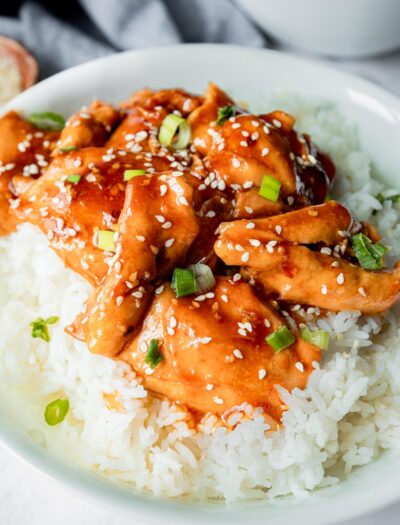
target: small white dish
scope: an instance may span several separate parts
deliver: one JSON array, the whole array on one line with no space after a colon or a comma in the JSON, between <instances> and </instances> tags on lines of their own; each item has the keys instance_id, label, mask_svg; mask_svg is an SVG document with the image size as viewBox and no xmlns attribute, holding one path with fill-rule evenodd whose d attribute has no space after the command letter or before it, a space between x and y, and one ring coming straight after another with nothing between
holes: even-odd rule
<instances>
[{"instance_id":1,"label":"small white dish","mask_svg":"<svg viewBox=\"0 0 400 525\"><path fill-rule=\"evenodd\" d=\"M255 101L259 108L271 93L290 91L305 96L332 101L353 121L358 124L361 142L388 183L400 188L400 159L398 154L400 129L400 101L394 96L366 81L326 66L321 63L273 51L219 45L186 45L167 48L121 53L85 64L59 74L33 87L13 100L3 110L16 109L28 112L50 110L68 115L95 97L113 101L121 100L131 92L145 86L157 88L180 86L196 92L203 92L208 81L212 80L241 100ZM286 498L274 503L248 502L228 507L219 505L186 503L161 500L150 496L135 495L94 475L53 457L44 449L35 444L26 432L25 421L32 417L17 401L0 377L0 438L9 448L45 473L80 493L135 519L157 524L174 525L187 523L217 525L221 524L238 525L243 523L285 525L295 522L299 525L322 525L347 519L375 510L400 498L400 454L394 451L382 454L378 460L355 471L348 479L336 486L316 491L303 501Z\"/></svg>"},{"instance_id":2,"label":"small white dish","mask_svg":"<svg viewBox=\"0 0 400 525\"><path fill-rule=\"evenodd\" d=\"M336 57L365 57L391 51L400 47L400 2L395 0L245 0L236 0L239 5L248 13L258 25L279 42L309 52Z\"/></svg>"}]
</instances>

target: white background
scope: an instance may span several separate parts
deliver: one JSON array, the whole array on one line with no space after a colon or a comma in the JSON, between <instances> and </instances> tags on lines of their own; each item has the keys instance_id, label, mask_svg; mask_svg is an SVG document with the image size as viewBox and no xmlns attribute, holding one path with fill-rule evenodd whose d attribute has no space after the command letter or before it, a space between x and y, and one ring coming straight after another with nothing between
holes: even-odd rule
<instances>
[{"instance_id":1,"label":"white background","mask_svg":"<svg viewBox=\"0 0 400 525\"><path fill-rule=\"evenodd\" d=\"M122 516L117 516L113 513L88 501L82 499L54 481L49 479L0 446L0 525L144 525ZM400 52L384 57L360 61L344 62L336 62L337 66L361 75L385 87L400 96ZM343 525L400 525L400 503L381 511L362 518L345 522Z\"/></svg>"}]
</instances>

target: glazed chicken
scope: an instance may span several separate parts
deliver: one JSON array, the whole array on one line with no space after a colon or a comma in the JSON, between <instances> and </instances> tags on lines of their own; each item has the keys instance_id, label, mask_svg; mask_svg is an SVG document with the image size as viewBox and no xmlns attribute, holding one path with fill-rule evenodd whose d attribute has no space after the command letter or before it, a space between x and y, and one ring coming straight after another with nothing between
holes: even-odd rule
<instances>
[{"instance_id":1,"label":"glazed chicken","mask_svg":"<svg viewBox=\"0 0 400 525\"><path fill-rule=\"evenodd\" d=\"M197 416L215 415L221 422L245 404L261 408L272 429L280 423L284 409L277 387L304 389L324 347L291 311L294 305L314 307L316 316L344 310L356 310L368 314L383 313L400 298L400 264L385 270L383 258L386 249L379 241L379 234L371 225L358 222L347 208L327 196L336 176L331 158L317 148L309 136L296 131L294 118L281 110L255 116L239 106L213 83L203 97L177 89L155 91L147 89L135 93L118 107L97 100L66 120L50 112L43 115L63 123L60 130L35 127L36 120L11 112L0 118L0 234L10 234L20 222L28 222L40 228L65 265L91 283L93 289L82 311L66 330L71 336L86 342L91 352L128 362L147 390L180 405Z\"/></svg>"}]
</instances>

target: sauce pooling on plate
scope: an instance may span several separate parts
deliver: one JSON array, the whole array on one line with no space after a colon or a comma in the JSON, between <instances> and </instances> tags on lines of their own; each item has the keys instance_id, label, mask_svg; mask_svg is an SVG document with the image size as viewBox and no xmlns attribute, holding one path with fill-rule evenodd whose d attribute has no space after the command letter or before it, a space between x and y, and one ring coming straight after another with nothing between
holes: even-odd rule
<instances>
[{"instance_id":1,"label":"sauce pooling on plate","mask_svg":"<svg viewBox=\"0 0 400 525\"><path fill-rule=\"evenodd\" d=\"M222 422L245 405L261 409L272 427L280 422L284 408L278 389L303 388L329 342L329 333L306 325L300 313L306 306L319 316L328 311L355 310L370 314L383 312L398 300L400 289L400 268L384 269L385 250L374 227L358 222L343 205L327 197L336 174L332 160L317 148L309 136L294 131L294 118L280 110L256 116L241 108L225 93L212 83L203 98L178 89L156 91L142 90L117 107L97 100L66 120L51 111L24 117L11 111L0 119L0 234L9 234L23 221L39 226L67 267L82 275L94 288L83 310L66 330L73 337L86 342L91 352L127 362L142 380L148 390L182 406L200 417L213 413Z\"/></svg>"}]
</instances>

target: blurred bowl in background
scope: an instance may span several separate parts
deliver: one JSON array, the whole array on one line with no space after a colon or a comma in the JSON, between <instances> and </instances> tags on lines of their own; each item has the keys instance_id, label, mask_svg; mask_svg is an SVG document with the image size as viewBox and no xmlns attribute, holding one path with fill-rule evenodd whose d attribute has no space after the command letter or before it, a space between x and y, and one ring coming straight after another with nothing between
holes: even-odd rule
<instances>
[{"instance_id":1,"label":"blurred bowl in background","mask_svg":"<svg viewBox=\"0 0 400 525\"><path fill-rule=\"evenodd\" d=\"M400 47L400 0L236 0L237 4L263 29L272 37L281 43L313 53L335 57L365 57L390 51Z\"/></svg>"},{"instance_id":2,"label":"blurred bowl in background","mask_svg":"<svg viewBox=\"0 0 400 525\"><path fill-rule=\"evenodd\" d=\"M5 37L0 35L0 106L10 100L20 92L30 87L37 81L38 75L38 66L36 61L33 57L24 47L14 40Z\"/></svg>"}]
</instances>

